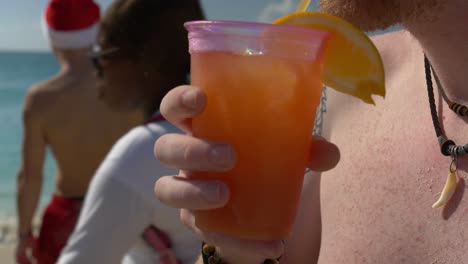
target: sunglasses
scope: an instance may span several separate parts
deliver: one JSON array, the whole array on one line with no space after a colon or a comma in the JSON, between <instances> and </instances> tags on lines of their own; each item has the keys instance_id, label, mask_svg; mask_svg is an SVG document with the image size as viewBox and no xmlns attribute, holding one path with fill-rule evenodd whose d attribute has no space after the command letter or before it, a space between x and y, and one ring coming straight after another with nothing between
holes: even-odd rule
<instances>
[{"instance_id":1,"label":"sunglasses","mask_svg":"<svg viewBox=\"0 0 468 264\"><path fill-rule=\"evenodd\" d=\"M96 44L93 48L92 53L90 57L92 63L94 67L97 72L98 77L102 77L103 75L103 71L102 60L105 59L109 59L116 55L120 50L120 48L116 47L106 48L108 49L102 49L102 47Z\"/></svg>"}]
</instances>

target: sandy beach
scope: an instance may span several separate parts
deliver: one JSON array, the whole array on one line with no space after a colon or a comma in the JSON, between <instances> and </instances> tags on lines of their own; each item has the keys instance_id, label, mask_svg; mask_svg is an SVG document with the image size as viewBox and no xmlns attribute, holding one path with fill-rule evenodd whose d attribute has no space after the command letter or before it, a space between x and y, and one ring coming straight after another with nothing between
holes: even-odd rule
<instances>
[{"instance_id":1,"label":"sandy beach","mask_svg":"<svg viewBox=\"0 0 468 264\"><path fill-rule=\"evenodd\" d=\"M3 264L14 264L14 260L13 256L14 252L14 245L0 245L0 262Z\"/></svg>"},{"instance_id":2,"label":"sandy beach","mask_svg":"<svg viewBox=\"0 0 468 264\"><path fill-rule=\"evenodd\" d=\"M16 221L13 217L8 219L1 219L0 222L0 263L5 264L14 264L14 250L16 243L17 239L16 234Z\"/></svg>"},{"instance_id":3,"label":"sandy beach","mask_svg":"<svg viewBox=\"0 0 468 264\"><path fill-rule=\"evenodd\" d=\"M16 229L16 220L13 216L9 218L4 218L0 219L0 264L14 264L14 252L17 241ZM37 233L37 228L39 223L39 219L35 219L34 223L35 229L35 233Z\"/></svg>"}]
</instances>

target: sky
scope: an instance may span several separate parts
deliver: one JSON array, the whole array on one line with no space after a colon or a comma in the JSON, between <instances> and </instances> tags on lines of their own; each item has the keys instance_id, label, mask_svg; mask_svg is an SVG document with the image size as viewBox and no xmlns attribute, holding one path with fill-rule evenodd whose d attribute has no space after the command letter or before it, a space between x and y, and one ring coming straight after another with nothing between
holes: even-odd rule
<instances>
[{"instance_id":1,"label":"sky","mask_svg":"<svg viewBox=\"0 0 468 264\"><path fill-rule=\"evenodd\" d=\"M49 50L48 44L41 31L41 17L45 6L48 0L0 0L0 50L17 51L45 51ZM238 20L251 21L271 22L276 18L293 11L299 0L201 0L208 19ZM113 1L111 0L94 0L104 9ZM314 0L310 11L315 8ZM179 0L166 0L169 1L181 1Z\"/></svg>"}]
</instances>

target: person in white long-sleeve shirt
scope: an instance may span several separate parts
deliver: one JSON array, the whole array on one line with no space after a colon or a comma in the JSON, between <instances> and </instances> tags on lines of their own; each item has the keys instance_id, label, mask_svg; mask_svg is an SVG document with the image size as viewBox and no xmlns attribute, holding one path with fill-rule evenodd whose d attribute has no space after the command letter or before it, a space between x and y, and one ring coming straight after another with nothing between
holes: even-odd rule
<instances>
[{"instance_id":1,"label":"person in white long-sleeve shirt","mask_svg":"<svg viewBox=\"0 0 468 264\"><path fill-rule=\"evenodd\" d=\"M119 140L109 153L97 171L89 187L77 225L59 259L58 264L106 263L171 264L194 263L198 255L200 241L180 223L178 210L165 206L154 197L153 186L158 177L169 174L177 175L177 171L164 166L153 157L153 142L166 133L177 133L178 129L164 120L158 113L160 102L163 97L172 87L185 82L190 69L187 34L182 24L187 21L203 19L203 14L198 1L122 0L117 0L110 6L103 19L93 59L97 74L97 86L101 99L115 110L124 112L142 108L146 112L147 124L135 128Z\"/></svg>"},{"instance_id":2,"label":"person in white long-sleeve shirt","mask_svg":"<svg viewBox=\"0 0 468 264\"><path fill-rule=\"evenodd\" d=\"M185 231L182 224L178 219L179 215L177 210L165 206L154 198L153 190L154 180L158 175L175 174L175 170L163 166L152 157L153 149L152 145L162 134L178 132L176 128L165 121L160 121L137 127L124 136L113 148L97 172L91 183L78 224L62 255L59 263L119 263L125 254L124 263L158 263L160 253L152 250L141 237L146 228L152 225L165 232L171 239L174 256L183 263L194 263L198 254L200 241L195 238L192 233Z\"/></svg>"}]
</instances>

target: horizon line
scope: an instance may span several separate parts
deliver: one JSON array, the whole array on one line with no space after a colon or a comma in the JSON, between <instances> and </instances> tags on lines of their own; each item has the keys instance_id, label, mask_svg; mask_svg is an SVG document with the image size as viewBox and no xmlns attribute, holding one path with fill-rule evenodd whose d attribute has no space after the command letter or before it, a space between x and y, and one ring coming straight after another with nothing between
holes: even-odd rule
<instances>
[{"instance_id":1,"label":"horizon line","mask_svg":"<svg viewBox=\"0 0 468 264\"><path fill-rule=\"evenodd\" d=\"M41 49L14 49L4 48L0 48L0 53L37 53L42 53L46 54L51 53L53 52L51 50Z\"/></svg>"}]
</instances>

